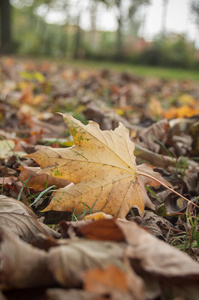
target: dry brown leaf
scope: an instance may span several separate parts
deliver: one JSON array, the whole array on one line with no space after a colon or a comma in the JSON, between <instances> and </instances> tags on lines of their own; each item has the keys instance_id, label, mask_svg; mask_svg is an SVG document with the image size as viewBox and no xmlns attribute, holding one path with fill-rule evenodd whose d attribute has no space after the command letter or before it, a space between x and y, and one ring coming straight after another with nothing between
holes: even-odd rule
<instances>
[{"instance_id":1,"label":"dry brown leaf","mask_svg":"<svg viewBox=\"0 0 199 300\"><path fill-rule=\"evenodd\" d=\"M166 238L170 229L171 231L174 227L166 218L159 216L153 212L149 211L145 211L144 215L142 219L141 226L147 229L152 235L157 237L162 240L166 241Z\"/></svg>"},{"instance_id":2,"label":"dry brown leaf","mask_svg":"<svg viewBox=\"0 0 199 300\"><path fill-rule=\"evenodd\" d=\"M97 222L96 221L91 224L91 223L86 224L79 228L77 228L77 234L79 234L82 236L86 237L87 239L96 240L120 242L124 241L124 236L122 231L120 230L115 222L109 222L110 219L102 219Z\"/></svg>"},{"instance_id":3,"label":"dry brown leaf","mask_svg":"<svg viewBox=\"0 0 199 300\"><path fill-rule=\"evenodd\" d=\"M93 268L104 268L110 263L119 267L120 268L124 268L123 262L123 253L125 244L97 241L91 241L82 239L74 241L66 240L64 245L50 248L48 252L36 248L19 239L10 231L0 227L0 253L1 257L0 278L0 283L3 283L7 286L21 288L25 288L37 286L47 286L49 287L56 284L71 288L80 286L82 281L80 273Z\"/></svg>"},{"instance_id":4,"label":"dry brown leaf","mask_svg":"<svg viewBox=\"0 0 199 300\"><path fill-rule=\"evenodd\" d=\"M79 227L78 230L84 237L92 239L94 237L103 240L103 234L105 234L107 240L112 240L118 236L123 236L127 244L127 245L124 251L125 257L129 259L131 266L134 270L145 282L146 288L147 299L157 299L159 295L164 299L173 300L176 296L181 296L188 300L195 300L199 299L199 291L198 287L199 279L199 264L193 260L186 254L162 241L156 238L146 230L141 228L134 222L118 219L112 219L106 220L104 219ZM104 231L105 227L108 227L108 232ZM110 228L114 228L114 232L109 229ZM100 228L102 228L102 233L100 232Z\"/></svg>"},{"instance_id":5,"label":"dry brown leaf","mask_svg":"<svg viewBox=\"0 0 199 300\"><path fill-rule=\"evenodd\" d=\"M1 291L0 293L0 300L7 300L6 296L5 298L4 296Z\"/></svg>"},{"instance_id":6,"label":"dry brown leaf","mask_svg":"<svg viewBox=\"0 0 199 300\"><path fill-rule=\"evenodd\" d=\"M84 287L85 290L91 292L98 292L99 294L112 296L113 299L140 300L145 300L145 291L144 284L141 278L140 278L134 273L132 269L129 268L128 272L120 269L114 265L109 264L106 268L102 269L96 268L86 271L83 275Z\"/></svg>"},{"instance_id":7,"label":"dry brown leaf","mask_svg":"<svg viewBox=\"0 0 199 300\"><path fill-rule=\"evenodd\" d=\"M2 283L9 287L13 287L22 288L40 286L44 286L46 285L51 286L55 281L52 276L48 269L46 257L48 256L45 251L35 248L32 246L21 240L9 230L2 227L0 227L0 252L1 258L0 279L0 283Z\"/></svg>"},{"instance_id":8,"label":"dry brown leaf","mask_svg":"<svg viewBox=\"0 0 199 300\"><path fill-rule=\"evenodd\" d=\"M156 166L157 167L164 168L162 169L176 170L176 164L178 160L175 158L171 158L171 157L159 154L156 153L151 151L146 148L143 147L139 144L135 143L135 149L134 154L136 157L138 162L141 163L149 163ZM198 165L197 163L192 160L188 159L186 160L187 166L193 167L195 169Z\"/></svg>"},{"instance_id":9,"label":"dry brown leaf","mask_svg":"<svg viewBox=\"0 0 199 300\"><path fill-rule=\"evenodd\" d=\"M93 241L82 239L78 240L69 241L65 240L65 244L58 247L51 248L48 255L48 265L50 270L57 282L63 286L70 288L80 286L82 281L80 273L93 268L104 268L110 264L112 264L120 268L124 268L123 261L123 253L125 245L124 243L117 243L106 241Z\"/></svg>"},{"instance_id":10,"label":"dry brown leaf","mask_svg":"<svg viewBox=\"0 0 199 300\"><path fill-rule=\"evenodd\" d=\"M6 188L6 186L18 186L20 190L22 186L22 183L21 182L17 182L18 178L13 176L9 176L11 177L0 177L0 185L1 185L5 186L3 187ZM1 172L1 167L0 170Z\"/></svg>"},{"instance_id":11,"label":"dry brown leaf","mask_svg":"<svg viewBox=\"0 0 199 300\"><path fill-rule=\"evenodd\" d=\"M142 274L144 280L147 288L147 295L155 293L156 295L164 295L164 299L172 300L178 296L184 297L187 300L195 300L199 299L199 291L198 287L199 279L199 264L193 260L186 254L162 241L156 238L141 228L135 223L128 222L123 220L116 220L115 222L122 231L129 246L127 246L125 253L130 260L132 266L137 274ZM111 223L113 220L109 220Z\"/></svg>"},{"instance_id":12,"label":"dry brown leaf","mask_svg":"<svg viewBox=\"0 0 199 300\"><path fill-rule=\"evenodd\" d=\"M20 166L19 169L21 172L19 178L19 180L28 182L27 183L27 187L31 187L36 191L41 191L52 185L56 185L57 188L63 187L69 184L71 182L63 179L53 177L41 172L39 173L37 172L41 169L37 167L34 167ZM27 181L26 181L29 177L30 179Z\"/></svg>"},{"instance_id":13,"label":"dry brown leaf","mask_svg":"<svg viewBox=\"0 0 199 300\"><path fill-rule=\"evenodd\" d=\"M124 280L124 286L128 287L128 279L130 274L131 283L137 280L141 285L136 284L132 286L133 292L137 292L135 299L142 299L142 293L144 287L140 289L143 285L141 279L143 279L146 290L146 299L153 299L162 298L170 300L181 296L188 300L197 300L199 296L198 281L199 283L199 265L187 255L161 241L154 237L145 230L141 229L136 223L123 220L118 220L111 219L103 221L113 223L117 228L114 230L122 231L126 243L95 241L81 239L73 241L67 240L63 240L59 242L60 246L50 248L48 252L37 249L30 245L22 241L12 233L4 228L0 228L0 251L1 257L0 282L10 287L25 288L39 286L55 286L58 284L68 288L80 287L82 283L82 279L81 274L85 274L86 270L91 270L91 275L94 270L98 269L96 277L98 281L96 284L102 289L110 288L111 284L117 283L117 278L114 278L113 282L104 282L103 277L101 281L102 274L108 279L110 275L114 277L113 269L117 269L118 277L122 276L121 280ZM134 279L129 272L129 265L137 273ZM108 270L110 265L115 266L106 274L105 270ZM102 220L96 222L95 230L98 223L100 229ZM91 291L93 287L93 282L87 282L88 284L92 283ZM89 224L92 230L93 223ZM123 270L127 272L125 276Z\"/></svg>"},{"instance_id":14,"label":"dry brown leaf","mask_svg":"<svg viewBox=\"0 0 199 300\"><path fill-rule=\"evenodd\" d=\"M46 210L68 211L78 213L82 212L86 206L94 210L99 210L117 217L125 218L132 206L136 205L143 213L145 205L154 207L148 197L144 187L145 184L166 186L168 183L163 179L159 173L153 171L152 167L145 165L137 167L134 154L134 144L129 137L129 132L122 123L113 131L101 131L97 123L90 121L88 125L84 125L69 114L64 114L64 119L74 140L75 146L67 149L54 149L50 147L43 147L38 151L27 156L37 161L43 169L43 172L52 176L69 180L74 183L66 187L55 192L53 199Z\"/></svg>"},{"instance_id":15,"label":"dry brown leaf","mask_svg":"<svg viewBox=\"0 0 199 300\"><path fill-rule=\"evenodd\" d=\"M68 299L77 300L105 300L107 299L106 295L104 296L100 296L99 294L85 291L78 289L68 289L55 288L51 289L47 289L45 295L47 300L64 300Z\"/></svg>"},{"instance_id":16,"label":"dry brown leaf","mask_svg":"<svg viewBox=\"0 0 199 300\"><path fill-rule=\"evenodd\" d=\"M46 225L38 221L36 215L26 205L19 201L2 195L0 195L0 226L10 229L13 233L17 235L25 241L30 242L35 238L38 233L42 233L47 236L49 235L53 236L57 238L61 235L58 233L51 229Z\"/></svg>"},{"instance_id":17,"label":"dry brown leaf","mask_svg":"<svg viewBox=\"0 0 199 300\"><path fill-rule=\"evenodd\" d=\"M147 149L156 152L154 153L159 153L161 146L157 141L157 140L163 143L164 145L167 138L169 128L169 124L168 120L164 119L153 124L147 128L143 129L138 135L140 139L144 145Z\"/></svg>"}]
</instances>

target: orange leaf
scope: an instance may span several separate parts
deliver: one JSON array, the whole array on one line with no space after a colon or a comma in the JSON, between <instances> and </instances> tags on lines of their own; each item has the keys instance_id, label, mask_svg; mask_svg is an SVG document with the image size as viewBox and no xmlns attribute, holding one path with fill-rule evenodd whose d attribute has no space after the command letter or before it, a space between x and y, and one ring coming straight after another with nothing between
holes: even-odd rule
<instances>
[{"instance_id":1,"label":"orange leaf","mask_svg":"<svg viewBox=\"0 0 199 300\"><path fill-rule=\"evenodd\" d=\"M122 232L115 222L111 219L102 219L89 224L87 224L77 229L77 232L82 234L85 238L93 240L113 241L119 242L124 241L125 241L124 236Z\"/></svg>"},{"instance_id":2,"label":"orange leaf","mask_svg":"<svg viewBox=\"0 0 199 300\"><path fill-rule=\"evenodd\" d=\"M185 105L179 108L176 108L172 107L164 113L164 117L168 119L176 118L191 117L192 117L199 114L199 108L189 107L191 106Z\"/></svg>"}]
</instances>

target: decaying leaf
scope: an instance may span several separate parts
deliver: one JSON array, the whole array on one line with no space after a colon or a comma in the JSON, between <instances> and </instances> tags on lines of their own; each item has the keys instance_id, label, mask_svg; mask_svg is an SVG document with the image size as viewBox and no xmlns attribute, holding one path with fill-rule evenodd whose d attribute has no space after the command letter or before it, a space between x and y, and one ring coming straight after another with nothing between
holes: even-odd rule
<instances>
[{"instance_id":1,"label":"decaying leaf","mask_svg":"<svg viewBox=\"0 0 199 300\"><path fill-rule=\"evenodd\" d=\"M156 152L154 153L158 153L161 146L162 145L158 144L157 140L162 142L164 144L167 138L167 133L169 129L169 124L168 120L163 119L144 129L140 132L139 137L139 138L147 149Z\"/></svg>"},{"instance_id":2,"label":"decaying leaf","mask_svg":"<svg viewBox=\"0 0 199 300\"><path fill-rule=\"evenodd\" d=\"M21 288L26 288L44 286L60 285L71 288L80 286L82 280L80 276L80 273L93 268L104 268L110 263L119 267L124 267L122 261L125 244L120 244L109 242L83 240L70 241L72 240L65 240L65 244L55 247L50 248L48 252L36 248L21 240L8 230L4 228L0 227L0 253L1 257L0 278L0 283L3 283L7 286Z\"/></svg>"},{"instance_id":3,"label":"decaying leaf","mask_svg":"<svg viewBox=\"0 0 199 300\"><path fill-rule=\"evenodd\" d=\"M143 218L141 220L141 226L147 229L152 235L157 237L162 240L166 241L166 238L168 234L168 231L174 229L174 227L167 219L162 217L163 216L158 216L158 215L151 211L145 211Z\"/></svg>"},{"instance_id":4,"label":"decaying leaf","mask_svg":"<svg viewBox=\"0 0 199 300\"><path fill-rule=\"evenodd\" d=\"M139 259L141 264L140 267L147 271L157 275L172 277L178 277L191 276L194 281L194 279L199 280L199 264L193 260L186 254L158 239L141 228L135 223L124 221L126 220L116 220L115 222L123 233L127 243L130 247L127 248L127 254L134 259ZM115 220L108 220L109 222L113 222Z\"/></svg>"},{"instance_id":5,"label":"decaying leaf","mask_svg":"<svg viewBox=\"0 0 199 300\"><path fill-rule=\"evenodd\" d=\"M68 211L78 213L82 212L86 206L94 210L99 210L117 217L124 218L134 204L143 212L145 205L153 207L148 197L144 187L146 184L155 185L165 185L169 184L163 179L159 173L153 171L152 167L146 165L136 166L134 151L134 144L129 137L129 132L122 123L113 131L101 131L97 123L89 121L88 125L84 125L69 114L64 114L64 119L74 140L75 146L67 149L54 149L50 147L43 147L35 153L29 155L29 157L35 160L42 168L44 173L60 178L69 180L74 183L55 192L53 199L46 210Z\"/></svg>"},{"instance_id":6,"label":"decaying leaf","mask_svg":"<svg viewBox=\"0 0 199 300\"><path fill-rule=\"evenodd\" d=\"M133 299L159 299L159 298L171 300L178 296L188 300L198 300L199 294L198 284L199 282L199 265L186 254L165 243L154 237L145 230L139 227L136 223L112 218L108 220L100 220L93 223L87 224L80 227L83 237L75 240L67 239L58 240L56 247L50 247L47 252L36 248L21 240L7 229L0 227L0 253L1 257L0 278L0 282L7 287L23 288L52 286L56 287L77 288L84 286L87 291L92 291L96 289L98 293L110 292L110 288L115 286L119 277L123 283L115 289L117 297L120 293L125 295L125 290L129 292ZM110 241L101 239L100 229L104 221L105 226L109 223L109 228L114 228L114 230L109 230ZM118 233L123 236L123 242L110 242L114 235L118 235ZM93 237L96 233L96 240L88 240L93 230ZM115 297L110 299L123 299ZM95 276L95 282L91 281ZM142 292L146 291L146 297ZM111 282L110 277L114 277Z\"/></svg>"},{"instance_id":7,"label":"decaying leaf","mask_svg":"<svg viewBox=\"0 0 199 300\"><path fill-rule=\"evenodd\" d=\"M65 244L58 247L51 248L51 249L48 255L48 265L50 270L57 282L63 286L70 288L77 287L81 285L81 281L80 273L93 268L106 268L110 263L120 268L124 267L122 260L123 260L123 253L125 245L124 243L117 243L106 241L93 241L82 239L74 241L69 240L68 243L65 239Z\"/></svg>"},{"instance_id":8,"label":"decaying leaf","mask_svg":"<svg viewBox=\"0 0 199 300\"><path fill-rule=\"evenodd\" d=\"M128 246L125 248L124 255L130 260L131 266L138 275L141 276L145 283L146 291L146 299L164 299L173 300L175 297L180 296L184 299L191 300L195 300L199 299L199 291L198 287L199 277L199 266L197 262L193 260L186 254L158 239L144 229L139 227L135 222L131 222L115 218L107 220L100 220L89 224L83 225L79 229L84 237L89 238L95 236L95 239L103 240L102 235L96 229L99 225L99 228L107 226L108 228L114 227L114 235L116 236L122 232L124 238ZM113 233L110 230L110 239L112 239ZM111 223L108 226L107 223ZM118 234L117 231L117 226L118 228Z\"/></svg>"},{"instance_id":9,"label":"decaying leaf","mask_svg":"<svg viewBox=\"0 0 199 300\"><path fill-rule=\"evenodd\" d=\"M11 198L1 195L0 198L0 226L4 227L10 230L21 238L25 241L30 242L35 238L38 233L42 233L45 235L51 235L57 238L61 235L50 228L46 225L38 221L36 216L31 209L21 202L15 199Z\"/></svg>"},{"instance_id":10,"label":"decaying leaf","mask_svg":"<svg viewBox=\"0 0 199 300\"><path fill-rule=\"evenodd\" d=\"M52 276L48 270L46 259L46 252L42 250L34 248L34 247L21 240L9 230L2 227L0 227L0 252L1 258L0 279L0 283L10 287L24 288L28 287L43 286L47 285L51 286L54 282L54 280Z\"/></svg>"},{"instance_id":11,"label":"decaying leaf","mask_svg":"<svg viewBox=\"0 0 199 300\"><path fill-rule=\"evenodd\" d=\"M115 299L138 300L145 300L145 289L144 284L141 278L136 275L130 267L128 271L129 272L123 271L114 265L109 264L106 268L102 269L97 268L86 271L83 275L84 289L90 292L97 292L102 295L110 295L113 297L110 299Z\"/></svg>"}]
</instances>

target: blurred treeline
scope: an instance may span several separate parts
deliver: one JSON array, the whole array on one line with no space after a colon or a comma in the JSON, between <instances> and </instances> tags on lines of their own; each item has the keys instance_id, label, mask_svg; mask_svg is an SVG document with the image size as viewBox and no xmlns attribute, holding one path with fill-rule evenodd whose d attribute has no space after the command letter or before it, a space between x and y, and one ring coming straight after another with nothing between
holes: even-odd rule
<instances>
[{"instance_id":1,"label":"blurred treeline","mask_svg":"<svg viewBox=\"0 0 199 300\"><path fill-rule=\"evenodd\" d=\"M162 30L153 42L148 42L141 38L142 29L150 2L150 0L44 0L0 0L1 25L0 30L0 45L1 53L14 53L24 55L34 55L54 57L81 58L104 60L111 60L148 65L191 68L199 68L199 56L193 41L189 41L186 36L166 33L164 19L162 21ZM108 10L113 12L117 28L114 32L99 30L99 14ZM199 0L190 1L190 10L193 16L193 19L198 29L199 25ZM169 0L162 0L164 5L162 9L166 9ZM86 19L87 29L84 25L85 17ZM51 21L56 17L56 22Z\"/></svg>"}]
</instances>

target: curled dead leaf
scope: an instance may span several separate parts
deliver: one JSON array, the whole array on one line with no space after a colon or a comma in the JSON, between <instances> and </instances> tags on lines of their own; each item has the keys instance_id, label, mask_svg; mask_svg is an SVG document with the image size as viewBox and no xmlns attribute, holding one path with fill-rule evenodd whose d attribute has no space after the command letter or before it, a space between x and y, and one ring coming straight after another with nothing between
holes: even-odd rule
<instances>
[{"instance_id":1,"label":"curled dead leaf","mask_svg":"<svg viewBox=\"0 0 199 300\"><path fill-rule=\"evenodd\" d=\"M21 240L9 230L2 227L0 227L0 249L1 259L0 278L0 282L9 287L22 288L50 285L50 286L55 282L52 276L48 270L46 259L47 255L45 251L37 249L32 246Z\"/></svg>"},{"instance_id":2,"label":"curled dead leaf","mask_svg":"<svg viewBox=\"0 0 199 300\"><path fill-rule=\"evenodd\" d=\"M15 234L21 238L25 241L30 242L36 237L38 233L42 233L47 236L50 235L56 238L60 237L59 233L53 230L46 225L38 221L36 216L31 209L21 202L15 199L0 195L0 226L4 227L11 230Z\"/></svg>"},{"instance_id":3,"label":"curled dead leaf","mask_svg":"<svg viewBox=\"0 0 199 300\"><path fill-rule=\"evenodd\" d=\"M100 268L102 269L110 263L121 268L123 267L123 253L125 244L97 241L91 241L83 239L74 241L66 240L55 247L51 247L48 252L36 248L21 240L10 231L4 228L0 227L0 253L1 257L0 282L9 287L22 288L26 288L44 286L61 285L69 288L81 286L82 281L80 273L93 268Z\"/></svg>"}]
</instances>

